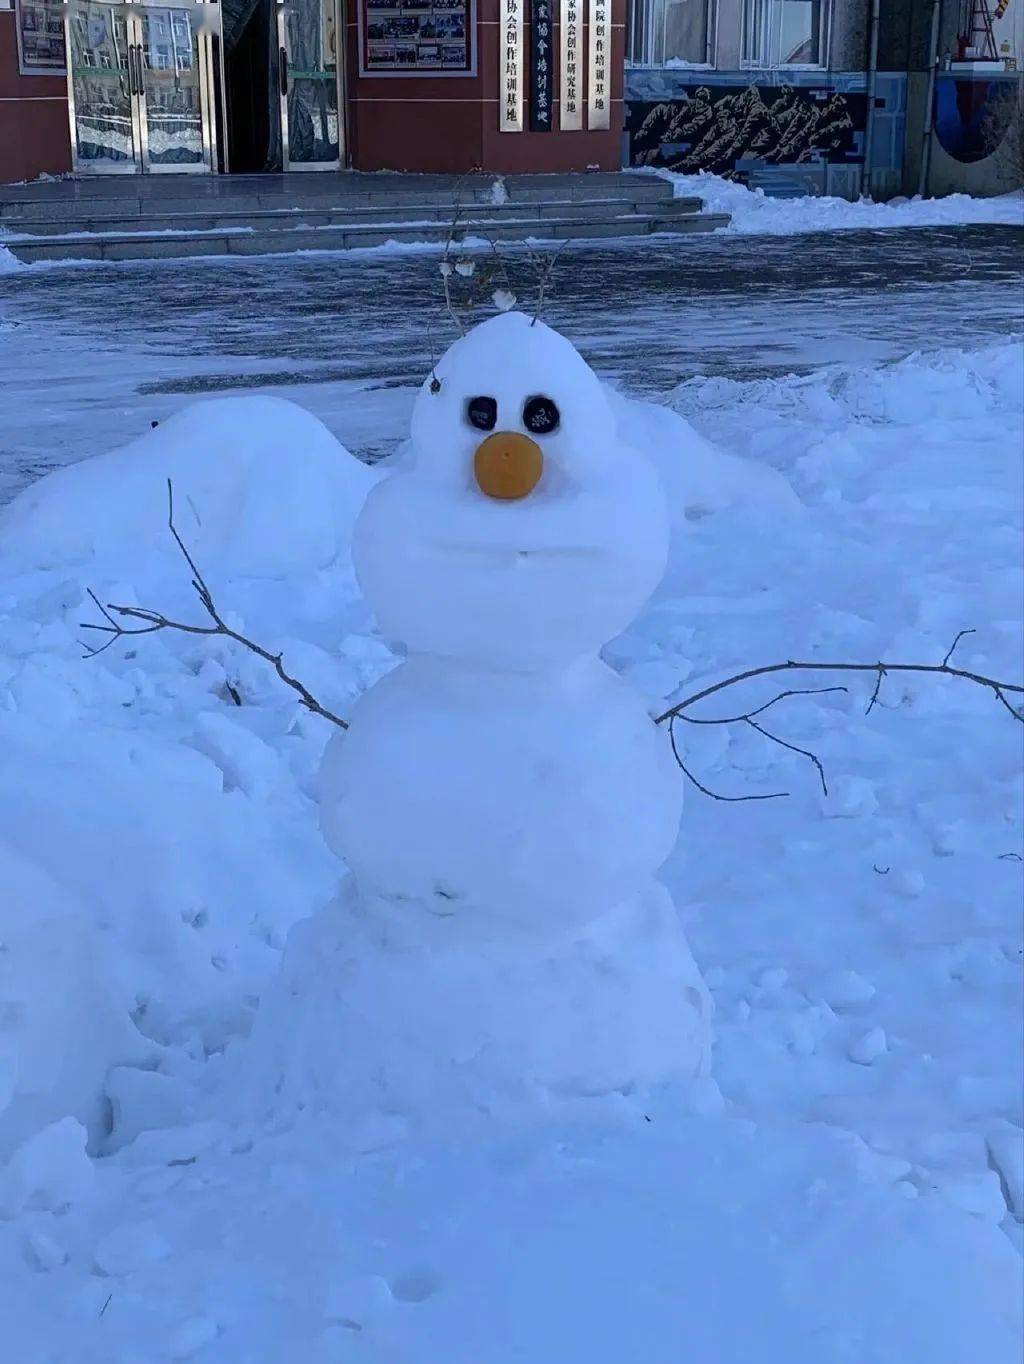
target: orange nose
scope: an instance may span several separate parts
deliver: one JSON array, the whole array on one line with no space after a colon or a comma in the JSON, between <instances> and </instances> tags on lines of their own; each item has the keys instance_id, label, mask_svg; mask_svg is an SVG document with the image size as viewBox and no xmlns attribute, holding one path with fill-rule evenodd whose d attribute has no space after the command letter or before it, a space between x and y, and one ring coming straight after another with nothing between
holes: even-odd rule
<instances>
[{"instance_id":1,"label":"orange nose","mask_svg":"<svg viewBox=\"0 0 1024 1364\"><path fill-rule=\"evenodd\" d=\"M543 469L543 454L538 444L525 434L514 432L496 432L481 442L474 455L474 472L479 487L488 496L497 499L512 500L524 498L535 488L541 477Z\"/></svg>"}]
</instances>

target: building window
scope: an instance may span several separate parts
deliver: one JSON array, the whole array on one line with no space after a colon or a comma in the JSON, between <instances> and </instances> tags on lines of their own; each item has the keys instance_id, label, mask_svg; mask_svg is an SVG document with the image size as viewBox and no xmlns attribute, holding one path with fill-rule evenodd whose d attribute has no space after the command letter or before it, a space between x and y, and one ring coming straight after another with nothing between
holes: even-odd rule
<instances>
[{"instance_id":1,"label":"building window","mask_svg":"<svg viewBox=\"0 0 1024 1364\"><path fill-rule=\"evenodd\" d=\"M627 58L633 65L674 67L707 66L712 63L713 22L713 0L631 0L629 11L629 27Z\"/></svg>"},{"instance_id":2,"label":"building window","mask_svg":"<svg viewBox=\"0 0 1024 1364\"><path fill-rule=\"evenodd\" d=\"M16 28L20 70L22 74L63 74L65 66L64 25L64 5L58 0L16 0Z\"/></svg>"},{"instance_id":3,"label":"building window","mask_svg":"<svg viewBox=\"0 0 1024 1364\"><path fill-rule=\"evenodd\" d=\"M821 66L826 65L828 0L745 0L743 56L744 65L770 67L799 66Z\"/></svg>"}]
</instances>

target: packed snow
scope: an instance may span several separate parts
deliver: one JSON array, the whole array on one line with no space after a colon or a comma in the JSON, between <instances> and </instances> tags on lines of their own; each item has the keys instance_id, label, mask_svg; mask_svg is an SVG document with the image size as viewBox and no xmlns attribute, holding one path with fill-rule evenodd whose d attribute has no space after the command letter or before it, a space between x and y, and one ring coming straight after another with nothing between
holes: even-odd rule
<instances>
[{"instance_id":1,"label":"packed snow","mask_svg":"<svg viewBox=\"0 0 1024 1364\"><path fill-rule=\"evenodd\" d=\"M0 275L28 268L20 261L19 261L9 249L0 244Z\"/></svg>"},{"instance_id":2,"label":"packed snow","mask_svg":"<svg viewBox=\"0 0 1024 1364\"><path fill-rule=\"evenodd\" d=\"M435 1107L454 1088L476 1109L509 1095L635 1092L650 1082L704 1074L709 1052L707 995L670 900L653 880L677 840L683 776L639 698L597 655L638 614L665 572L669 538L667 500L651 461L622 440L602 385L571 344L543 323L512 311L490 319L456 342L425 381L414 406L409 450L370 494L354 530L356 576L386 635L408 649L408 658L353 707L350 728L329 742L319 785L325 839L352 871L355 890L328 917L331 949L317 936L290 965L292 978L315 979L317 960L348 958L337 1004L317 1003L313 1034L338 1033L333 1055L366 1057L375 1104ZM339 1107L352 1112L351 1062L331 1067ZM293 983L284 991L291 1002L309 993ZM303 1054L314 1050L305 1022Z\"/></svg>"},{"instance_id":3,"label":"packed snow","mask_svg":"<svg viewBox=\"0 0 1024 1364\"><path fill-rule=\"evenodd\" d=\"M147 1364L158 1359L243 1364L365 1360L375 1364L534 1364L764 1360L764 1364L1016 1364L1020 1353L1022 792L1019 730L995 697L961 680L887 675L869 712L874 675L840 679L849 689L786 698L758 719L787 749L744 724L675 727L686 766L721 796L790 795L731 804L688 790L679 837L661 876L715 1005L711 1075L672 1079L606 1067L604 1083L547 1086L540 1103L496 1103L479 1044L508 1014L480 1019L481 980L511 999L537 987L535 1012L515 1035L560 1037L582 979L570 963L546 979L520 945L463 945L425 981L413 945L398 943L387 972L361 979L352 889L321 835L321 758L337 727L304 709L267 662L225 639L158 631L83 658L105 621L93 601L157 607L188 623L209 624L166 523L166 479L174 480L176 523L230 625L277 653L333 713L354 718L413 664L388 645L409 612L385 563L367 589L389 624L381 637L348 553L352 523L418 468L396 464L382 483L299 406L251 396L193 405L119 450L40 479L0 514L0 1244L5 1356L17 1364ZM653 711L719 677L782 658L940 661L961 628L960 665L1019 682L1024 348L1004 343L780 380L689 379L657 406L592 388L601 444L652 462L670 499L668 573L648 605L626 575L606 663ZM402 1102L346 1109L340 1086L378 1081L372 1049L403 1072ZM771 678L707 701L693 716L738 715L782 690ZM379 788L355 821L382 856L396 791ZM464 1064L472 1102L423 1060L440 1044ZM649 970L657 1013L657 963L626 963L605 953L610 1011L626 969ZM589 648L600 604L588 600L582 559L578 628ZM533 694L541 735L569 745L562 721ZM340 1021L348 1008L371 1051L349 1055ZM503 700L501 671L473 691L481 709ZM600 763L617 730L599 719L588 737ZM644 957L639 921L607 930ZM673 908L664 894L635 911L663 917ZM838 686L827 673L791 685Z\"/></svg>"},{"instance_id":4,"label":"packed snow","mask_svg":"<svg viewBox=\"0 0 1024 1364\"><path fill-rule=\"evenodd\" d=\"M729 225L719 231L747 234L785 235L847 229L929 227L984 223L1024 226L1024 190L989 197L974 197L960 192L937 198L901 197L882 203L863 198L855 202L832 196L800 196L785 198L768 195L760 188L751 189L741 183L706 171L688 175L657 168L653 173L672 181L676 198L695 196L703 200L705 211L732 215Z\"/></svg>"}]
</instances>

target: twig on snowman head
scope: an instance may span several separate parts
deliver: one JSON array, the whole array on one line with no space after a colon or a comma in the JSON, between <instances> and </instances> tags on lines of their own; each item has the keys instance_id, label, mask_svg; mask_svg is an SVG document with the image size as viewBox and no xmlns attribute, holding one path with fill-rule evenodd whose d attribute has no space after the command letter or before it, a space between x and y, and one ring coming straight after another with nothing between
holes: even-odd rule
<instances>
[{"instance_id":1,"label":"twig on snowman head","mask_svg":"<svg viewBox=\"0 0 1024 1364\"><path fill-rule=\"evenodd\" d=\"M460 231L463 213L462 192L466 181L472 176L479 173L479 168L474 167L459 177L452 189L453 211L442 253L439 269L442 279L446 309L460 334L465 335L465 328L455 308L451 290L451 280L456 268L453 259L452 250L457 238L464 234ZM432 381L440 387L440 382L435 373Z\"/></svg>"},{"instance_id":2,"label":"twig on snowman head","mask_svg":"<svg viewBox=\"0 0 1024 1364\"><path fill-rule=\"evenodd\" d=\"M531 248L528 253L530 262L536 272L537 286L537 293L535 305L530 325L535 325L542 313L547 293L552 281L556 264L567 243L563 242L559 247L544 253L536 252Z\"/></svg>"},{"instance_id":3,"label":"twig on snowman head","mask_svg":"<svg viewBox=\"0 0 1024 1364\"><path fill-rule=\"evenodd\" d=\"M108 635L110 639L96 648L84 644L86 658L96 657L120 639L168 629L199 636L223 636L240 644L271 664L282 681L299 695L302 705L313 714L317 714L343 729L349 728L347 722L322 705L303 684L284 669L282 652L272 652L229 626L220 614L208 585L175 525L172 481L168 478L168 527L192 574L192 584L212 624L206 625L177 621L157 611L146 608L125 606L109 603L105 607L90 588L87 593L107 623L83 622L81 628ZM125 626L123 620L143 622L139 625ZM238 703L237 694L229 687L234 700Z\"/></svg>"}]
</instances>

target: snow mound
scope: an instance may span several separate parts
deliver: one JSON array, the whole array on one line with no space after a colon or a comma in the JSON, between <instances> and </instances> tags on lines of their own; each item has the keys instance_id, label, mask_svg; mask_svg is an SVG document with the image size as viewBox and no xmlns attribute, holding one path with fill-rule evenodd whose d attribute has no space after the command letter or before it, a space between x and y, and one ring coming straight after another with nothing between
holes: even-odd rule
<instances>
[{"instance_id":1,"label":"snow mound","mask_svg":"<svg viewBox=\"0 0 1024 1364\"><path fill-rule=\"evenodd\" d=\"M251 577L277 577L305 569L323 568L348 553L352 523L377 475L353 457L315 416L297 405L276 397L257 395L221 398L189 405L119 450L52 472L22 492L0 515L0 552L41 568L100 561L108 570L133 574L158 551L177 554L167 530L167 479L174 481L177 527L199 560Z\"/></svg>"},{"instance_id":2,"label":"snow mound","mask_svg":"<svg viewBox=\"0 0 1024 1364\"><path fill-rule=\"evenodd\" d=\"M0 244L0 276L7 274L11 274L28 268L26 264L20 261L5 247Z\"/></svg>"},{"instance_id":3,"label":"snow mound","mask_svg":"<svg viewBox=\"0 0 1024 1364\"><path fill-rule=\"evenodd\" d=\"M894 497L917 515L964 506L966 497L980 498L994 510L999 503L978 487L981 461L987 461L988 442L1005 443L1009 468L1016 471L1009 505L1019 507L1024 389L1024 345L1012 340L966 354L950 350L911 355L877 367L827 366L810 374L745 382L696 376L669 393L667 403L718 445L725 446L752 464L783 477L805 506L843 500L876 504ZM971 446L958 461L950 453L964 440ZM872 461L881 455L885 466L873 469ZM903 473L914 462L923 467Z\"/></svg>"},{"instance_id":4,"label":"snow mound","mask_svg":"<svg viewBox=\"0 0 1024 1364\"><path fill-rule=\"evenodd\" d=\"M6 846L0 845L0 1074L0 1162L19 1143L60 1118L75 1117L96 1141L102 1134L104 1119L102 1087L111 1058L144 1065L154 1052L132 1025L127 1009L112 996L113 967L109 936L97 932L89 917L53 879Z\"/></svg>"},{"instance_id":5,"label":"snow mound","mask_svg":"<svg viewBox=\"0 0 1024 1364\"><path fill-rule=\"evenodd\" d=\"M16 863L5 857L0 925L0 1017L11 1024L0 1036L7 1069L0 1095L0 1150L42 1121L72 1113L87 1126L94 1150L110 1136L103 1081L111 1067L141 1065L166 1073L187 1057L208 1054L247 1029L259 986L275 970L288 922L326 897L337 874L316 830L314 809L288 769L287 718L282 717L275 746L253 733L253 706L229 709L166 669L160 685L177 686L189 712L162 737L143 697L78 658L83 694L69 697L69 716L56 720L17 704L0 712L0 800L5 838L19 851ZM98 719L109 705L135 718L135 727ZM16 680L33 694L44 685L21 674ZM307 762L315 763L318 746L314 737Z\"/></svg>"},{"instance_id":6,"label":"snow mound","mask_svg":"<svg viewBox=\"0 0 1024 1364\"><path fill-rule=\"evenodd\" d=\"M396 1119L416 1130L458 1130L469 1116L485 1113L513 1118L554 1101L609 1094L645 1095L668 1078L687 1079L704 1074L710 1049L710 1001L666 891L656 884L601 918L568 933L561 929L527 935L472 936L407 904L396 906L386 926L349 881L338 900L292 929L281 972L263 997L250 1044L240 1054L240 1111L249 1119L291 1120L300 1112L330 1113L347 1121L355 1143Z\"/></svg>"},{"instance_id":7,"label":"snow mound","mask_svg":"<svg viewBox=\"0 0 1024 1364\"><path fill-rule=\"evenodd\" d=\"M726 452L698 433L690 423L667 406L629 398L609 389L609 394L624 439L645 453L656 468L665 489L674 537L684 530L686 522L738 505L770 514L792 515L801 511L801 503L783 476L773 469Z\"/></svg>"},{"instance_id":8,"label":"snow mound","mask_svg":"<svg viewBox=\"0 0 1024 1364\"><path fill-rule=\"evenodd\" d=\"M1019 414L1024 404L1024 345L1014 339L969 353L944 349L925 354L917 353L874 367L830 365L807 375L745 381L697 376L677 386L666 398L671 408L693 419L716 410L754 410L831 429L856 424L911 426L997 413Z\"/></svg>"},{"instance_id":9,"label":"snow mound","mask_svg":"<svg viewBox=\"0 0 1024 1364\"><path fill-rule=\"evenodd\" d=\"M864 200L853 202L832 196L807 196L785 199L768 196L760 189L751 190L744 185L707 172L689 175L658 169L654 173L673 182L676 197L701 197L707 212L731 214L731 221L725 231L743 234L787 235L835 230L947 226L977 223L989 223L1024 226L1024 195L1020 191L988 198L977 198L960 193L933 199L916 198L880 203Z\"/></svg>"}]
</instances>

